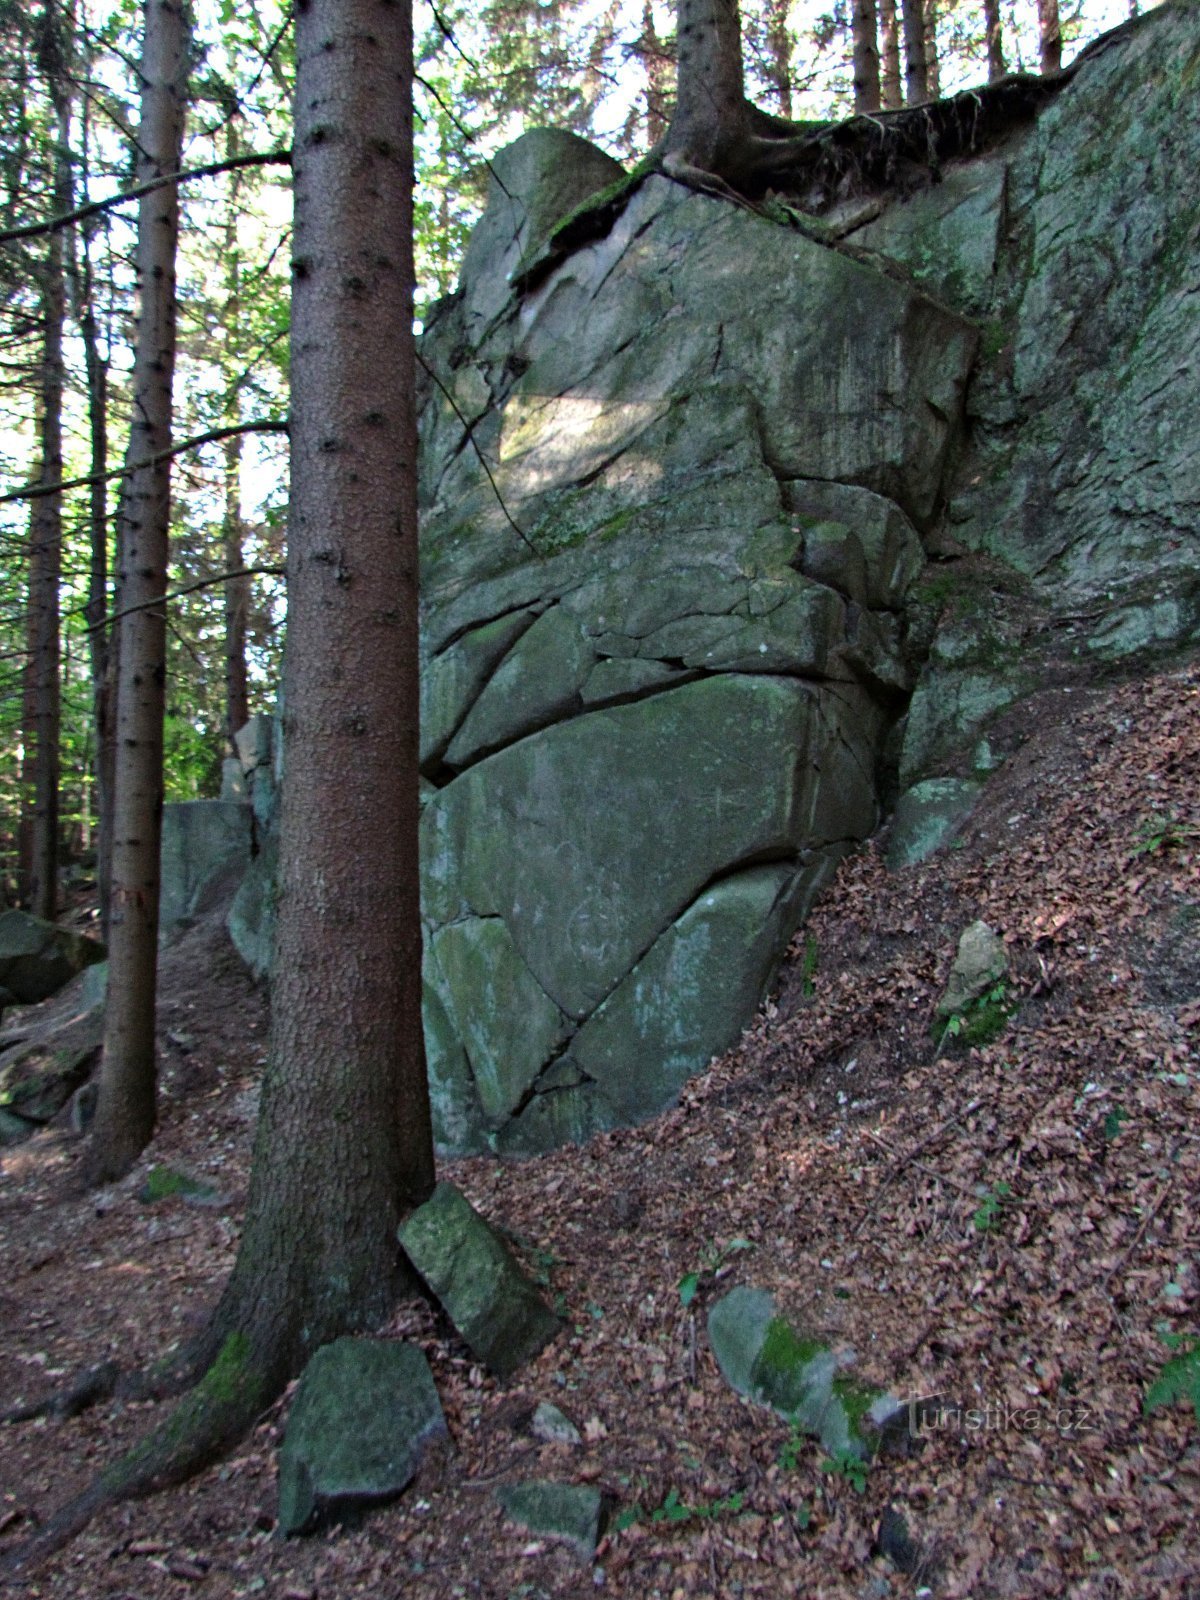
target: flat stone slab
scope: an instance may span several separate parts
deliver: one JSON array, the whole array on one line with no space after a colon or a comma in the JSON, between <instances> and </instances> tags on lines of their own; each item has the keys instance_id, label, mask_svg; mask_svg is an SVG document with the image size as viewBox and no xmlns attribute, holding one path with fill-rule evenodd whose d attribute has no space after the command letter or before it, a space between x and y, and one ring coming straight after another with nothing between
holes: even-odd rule
<instances>
[{"instance_id":1,"label":"flat stone slab","mask_svg":"<svg viewBox=\"0 0 1200 1600\"><path fill-rule=\"evenodd\" d=\"M496 1491L496 1497L508 1516L535 1535L557 1539L568 1543L585 1562L592 1561L599 1540L603 1507L602 1493L595 1487L534 1480L500 1487Z\"/></svg>"},{"instance_id":2,"label":"flat stone slab","mask_svg":"<svg viewBox=\"0 0 1200 1600\"><path fill-rule=\"evenodd\" d=\"M906 1413L896 1397L872 1388L845 1374L834 1350L817 1340L804 1336L777 1312L772 1296L764 1290L738 1286L713 1305L708 1316L708 1338L723 1375L737 1393L777 1411L819 1441L831 1458L852 1456L865 1460L875 1455L884 1432Z\"/></svg>"},{"instance_id":3,"label":"flat stone slab","mask_svg":"<svg viewBox=\"0 0 1200 1600\"><path fill-rule=\"evenodd\" d=\"M346 1337L321 1348L306 1367L293 1402L279 1456L279 1530L284 1536L304 1532L320 1511L381 1503L399 1494L414 1477L431 1442L447 1436L446 1423L425 1355L416 1347L405 1343Z\"/></svg>"},{"instance_id":4,"label":"flat stone slab","mask_svg":"<svg viewBox=\"0 0 1200 1600\"><path fill-rule=\"evenodd\" d=\"M397 1230L401 1247L477 1358L503 1381L535 1355L559 1332L561 1324L518 1265L502 1239L452 1184L439 1182L430 1200L413 1212Z\"/></svg>"}]
</instances>

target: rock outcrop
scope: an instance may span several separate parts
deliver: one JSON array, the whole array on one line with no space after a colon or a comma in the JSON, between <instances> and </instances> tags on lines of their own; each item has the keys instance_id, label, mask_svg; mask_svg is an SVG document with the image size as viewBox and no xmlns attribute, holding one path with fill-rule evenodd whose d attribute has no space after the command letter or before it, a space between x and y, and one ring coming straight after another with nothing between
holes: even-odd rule
<instances>
[{"instance_id":1,"label":"rock outcrop","mask_svg":"<svg viewBox=\"0 0 1200 1600\"><path fill-rule=\"evenodd\" d=\"M1195 643L1200 604L1197 348L1198 210L1191 181L1200 135L1185 109L1200 57L1196 10L1168 5L1097 52L1035 122L857 225L844 203L832 229L791 227L651 176L603 211L606 232L559 260L542 249L556 220L622 174L607 158L566 133L532 132L495 159L493 191L456 295L433 317L422 344L422 760L426 1026L438 1141L444 1149L524 1152L657 1112L746 1023L796 925L841 854L873 831L902 788L935 778L979 779L1008 753L997 714L1038 688ZM240 899L241 943L262 963L270 929L270 863L265 851Z\"/></svg>"}]
</instances>

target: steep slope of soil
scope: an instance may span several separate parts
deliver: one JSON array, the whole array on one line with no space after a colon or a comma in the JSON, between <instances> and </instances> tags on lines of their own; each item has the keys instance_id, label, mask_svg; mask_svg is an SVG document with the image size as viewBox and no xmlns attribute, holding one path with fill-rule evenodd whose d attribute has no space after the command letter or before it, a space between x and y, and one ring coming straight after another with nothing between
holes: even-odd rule
<instances>
[{"instance_id":1,"label":"steep slope of soil","mask_svg":"<svg viewBox=\"0 0 1200 1600\"><path fill-rule=\"evenodd\" d=\"M1200 1428L1185 1402L1143 1415L1144 1394L1168 1355L1157 1329L1200 1332L1194 1220L1200 1176L1197 1062L1200 985L1200 669L1097 692L1059 693L1043 706L1022 749L995 778L957 847L894 877L885 872L878 842L845 865L797 942L778 996L734 1049L655 1122L518 1165L477 1158L445 1169L489 1215L508 1228L571 1317L571 1330L503 1391L483 1374L428 1307L403 1307L392 1327L428 1350L458 1450L448 1467L360 1525L285 1544L272 1538L274 1453L285 1406L271 1413L235 1456L182 1490L107 1514L25 1586L40 1596L229 1597L695 1595L1194 1596L1200 1592ZM233 1259L266 1011L210 923L195 928L165 962L163 1048L170 1094L151 1156L216 1184L220 1205L137 1201L144 1173L95 1197L73 1192L81 1146L57 1129L3 1156L2 1390L11 1404L104 1355L145 1362L204 1315ZM793 1318L855 1349L861 1373L907 1397L942 1397L907 1454L874 1466L861 1493L775 1418L734 1398L717 1373L703 1332L706 1304L736 1281L767 1286ZM69 1422L28 1422L0 1429L0 1550L8 1546L149 1423L152 1407L106 1405ZM492 1488L529 1476L599 1482L635 1521L606 1537L594 1568L503 1521ZM994 1042L973 1048L931 1035L932 1013L963 926L981 915L1006 938L1012 976L1001 1002L1017 1007ZM582 1429L581 1447L539 1444L527 1424L539 1399L554 1399ZM908 1542L882 1535L907 1572L877 1550L889 1507L905 1521ZM685 1307L678 1280L700 1272L698 1296Z\"/></svg>"}]
</instances>

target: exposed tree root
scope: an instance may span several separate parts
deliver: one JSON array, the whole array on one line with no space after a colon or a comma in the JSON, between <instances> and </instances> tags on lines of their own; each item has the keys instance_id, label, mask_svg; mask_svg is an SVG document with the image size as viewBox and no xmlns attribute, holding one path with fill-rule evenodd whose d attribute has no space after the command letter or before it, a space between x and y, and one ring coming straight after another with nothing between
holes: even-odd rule
<instances>
[{"instance_id":1,"label":"exposed tree root","mask_svg":"<svg viewBox=\"0 0 1200 1600\"><path fill-rule=\"evenodd\" d=\"M248 1430L283 1389L289 1373L279 1358L255 1349L243 1334L230 1334L206 1372L160 1425L108 1468L81 1493L55 1513L32 1538L6 1556L0 1566L0 1577L12 1581L59 1550L100 1512L122 1501L138 1498L182 1482L213 1461Z\"/></svg>"}]
</instances>

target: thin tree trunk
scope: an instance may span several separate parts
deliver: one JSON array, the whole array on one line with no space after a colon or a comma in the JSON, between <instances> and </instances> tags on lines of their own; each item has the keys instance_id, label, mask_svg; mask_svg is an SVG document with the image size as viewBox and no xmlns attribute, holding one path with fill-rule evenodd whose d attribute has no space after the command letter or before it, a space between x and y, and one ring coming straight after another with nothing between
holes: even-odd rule
<instances>
[{"instance_id":1,"label":"thin tree trunk","mask_svg":"<svg viewBox=\"0 0 1200 1600\"><path fill-rule=\"evenodd\" d=\"M645 105L646 139L649 147L656 146L666 131L669 94L668 82L670 74L663 43L657 35L651 0L643 0L642 28L640 53L645 77L644 99Z\"/></svg>"},{"instance_id":2,"label":"thin tree trunk","mask_svg":"<svg viewBox=\"0 0 1200 1600\"><path fill-rule=\"evenodd\" d=\"M899 109L903 103L897 8L897 0L879 0L879 16L881 51L881 98L883 109Z\"/></svg>"},{"instance_id":3,"label":"thin tree trunk","mask_svg":"<svg viewBox=\"0 0 1200 1600\"><path fill-rule=\"evenodd\" d=\"M119 530L120 596L122 607L143 606L124 615L118 625L117 723L108 998L100 1088L87 1173L94 1183L123 1176L152 1136L156 1113L155 1016L162 795L163 716L165 683L165 608L141 605L165 592L169 549L170 461L135 468L125 482ZM139 207L137 262L141 296L133 381L133 412L128 459L131 465L170 447L176 315L175 262L179 204L177 186L167 185L144 196ZM180 0L146 0L139 175L143 179L180 169L188 30Z\"/></svg>"},{"instance_id":4,"label":"thin tree trunk","mask_svg":"<svg viewBox=\"0 0 1200 1600\"><path fill-rule=\"evenodd\" d=\"M32 681L31 707L32 723L26 736L33 749L28 905L34 915L53 921L57 908L60 717L60 594L62 551L62 496L54 493L34 501L31 519L30 572L29 590ZM61 235L53 235L45 264L42 303L44 332L42 356L41 411L41 462L43 483L59 483L63 475L62 435L64 291Z\"/></svg>"},{"instance_id":5,"label":"thin tree trunk","mask_svg":"<svg viewBox=\"0 0 1200 1600\"><path fill-rule=\"evenodd\" d=\"M930 95L926 50L926 32L923 0L901 0L904 43L906 105L915 105L929 101Z\"/></svg>"},{"instance_id":6,"label":"thin tree trunk","mask_svg":"<svg viewBox=\"0 0 1200 1600\"><path fill-rule=\"evenodd\" d=\"M765 34L769 60L770 80L774 90L779 114L790 120L793 114L792 39L788 26L788 0L766 0L765 21Z\"/></svg>"},{"instance_id":7,"label":"thin tree trunk","mask_svg":"<svg viewBox=\"0 0 1200 1600\"><path fill-rule=\"evenodd\" d=\"M940 95L940 65L937 38L938 7L937 0L925 0L923 11L923 20L925 44L926 81L929 99L937 100Z\"/></svg>"},{"instance_id":8,"label":"thin tree trunk","mask_svg":"<svg viewBox=\"0 0 1200 1600\"><path fill-rule=\"evenodd\" d=\"M1062 35L1058 0L1038 0L1039 37L1040 41L1040 65L1042 76L1053 76L1062 70Z\"/></svg>"},{"instance_id":9,"label":"thin tree trunk","mask_svg":"<svg viewBox=\"0 0 1200 1600\"><path fill-rule=\"evenodd\" d=\"M69 270L74 314L84 351L90 450L88 587L84 613L87 624L93 715L93 746L97 868L101 928L106 938L109 920L112 771L115 747L106 687L110 637L104 620L108 614L108 499L106 474L108 463L108 364L102 352L95 303L95 285L91 251L92 223L67 229ZM90 148L88 107L84 99L81 121L80 186L86 203Z\"/></svg>"},{"instance_id":10,"label":"thin tree trunk","mask_svg":"<svg viewBox=\"0 0 1200 1600\"><path fill-rule=\"evenodd\" d=\"M852 16L854 109L856 113L871 112L879 109L881 96L880 73L880 57L877 39L877 17L875 0L854 0Z\"/></svg>"},{"instance_id":11,"label":"thin tree trunk","mask_svg":"<svg viewBox=\"0 0 1200 1600\"><path fill-rule=\"evenodd\" d=\"M60 593L62 566L62 492L35 500L32 512L29 597L31 612L33 746L34 750L29 905L34 915L53 921L57 911L61 709L60 662ZM42 275L43 346L41 376L40 441L42 483L53 484L63 481L63 402L65 374L63 348L66 308L65 254L61 232L49 236ZM53 202L56 211L70 210L73 204L70 147L71 100L66 76L67 20L59 17L54 0L46 0L39 24L38 57L53 109Z\"/></svg>"},{"instance_id":12,"label":"thin tree trunk","mask_svg":"<svg viewBox=\"0 0 1200 1600\"><path fill-rule=\"evenodd\" d=\"M229 579L224 586L224 639L225 727L228 755L236 755L235 737L249 717L246 644L251 579L244 576ZM239 369L241 357L241 279L237 232L241 177L239 169L231 173L225 232L226 294L223 315L226 371L229 383L224 423L235 427L241 420ZM225 572L240 573L245 565L241 493L242 435L232 435L224 441L224 498L223 539ZM228 126L226 155L232 159L239 154L238 118L231 116Z\"/></svg>"},{"instance_id":13,"label":"thin tree trunk","mask_svg":"<svg viewBox=\"0 0 1200 1600\"><path fill-rule=\"evenodd\" d=\"M988 82L995 82L1006 75L1008 69L1004 51L1002 21L999 0L983 0L983 12L985 24L988 66Z\"/></svg>"}]
</instances>

